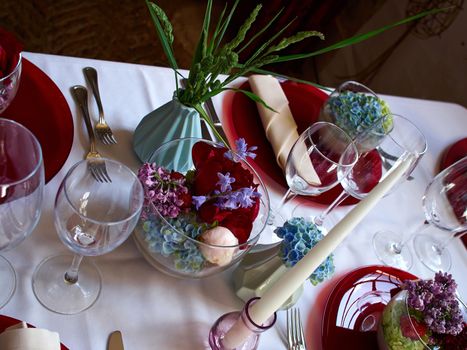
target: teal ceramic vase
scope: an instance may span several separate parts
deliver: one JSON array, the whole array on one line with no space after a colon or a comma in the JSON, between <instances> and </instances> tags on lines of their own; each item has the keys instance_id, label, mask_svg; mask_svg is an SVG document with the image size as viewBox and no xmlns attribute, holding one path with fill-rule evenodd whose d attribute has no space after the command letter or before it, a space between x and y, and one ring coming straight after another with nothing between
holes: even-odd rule
<instances>
[{"instance_id":1,"label":"teal ceramic vase","mask_svg":"<svg viewBox=\"0 0 467 350\"><path fill-rule=\"evenodd\" d=\"M172 100L146 115L137 126L134 132L133 139L133 148L139 159L143 162L151 162L151 157L155 150L165 143L172 140L190 137L193 138L202 138L201 123L201 119L199 114L194 108L185 106L179 102L175 95Z\"/></svg>"}]
</instances>

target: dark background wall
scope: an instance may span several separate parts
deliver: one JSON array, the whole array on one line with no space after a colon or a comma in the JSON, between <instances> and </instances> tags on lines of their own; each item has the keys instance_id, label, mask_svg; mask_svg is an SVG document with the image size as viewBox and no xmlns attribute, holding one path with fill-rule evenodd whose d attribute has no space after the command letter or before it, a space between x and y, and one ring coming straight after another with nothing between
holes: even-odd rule
<instances>
[{"instance_id":1,"label":"dark background wall","mask_svg":"<svg viewBox=\"0 0 467 350\"><path fill-rule=\"evenodd\" d=\"M390 94L455 102L467 106L466 80L467 76L467 13L462 9L413 27L403 26L364 43L315 58L269 67L282 73L321 83L330 86L335 86L345 80L354 79L365 83L377 92ZM144 0L0 0L0 25L15 34L24 43L26 51L38 52L163 66L167 65ZM406 17L408 12L452 3L460 9L465 0L357 0L353 1L335 0L269 0L263 2L264 6L253 32L269 21L280 8L285 7L280 19L272 31L296 17L288 32L299 30L320 30L327 36L324 44L316 39L311 39L292 48L289 53L310 51L353 35L374 29ZM179 65L185 68L189 66L194 48L198 39L206 2L202 0L159 0L158 4L165 10L174 27L175 41L174 48ZM242 0L233 24L239 26L257 1ZM218 16L224 5L224 1L214 1L213 18Z\"/></svg>"}]
</instances>

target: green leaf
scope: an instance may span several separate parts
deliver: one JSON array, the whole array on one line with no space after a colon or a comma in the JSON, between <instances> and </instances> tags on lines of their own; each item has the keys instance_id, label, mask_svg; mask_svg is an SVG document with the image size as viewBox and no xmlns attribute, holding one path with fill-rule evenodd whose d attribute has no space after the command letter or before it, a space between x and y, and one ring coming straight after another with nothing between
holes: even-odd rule
<instances>
[{"instance_id":1,"label":"green leaf","mask_svg":"<svg viewBox=\"0 0 467 350\"><path fill-rule=\"evenodd\" d=\"M240 92L244 94L251 99L256 102L261 104L262 105L266 108L276 113L278 113L278 112L268 105L258 96L250 91L245 90L236 88L225 88L225 90L231 90L236 92Z\"/></svg>"},{"instance_id":2,"label":"green leaf","mask_svg":"<svg viewBox=\"0 0 467 350\"><path fill-rule=\"evenodd\" d=\"M213 52L217 50L219 46L222 41L225 34L225 32L229 24L237 6L239 2L239 0L236 0L232 7L228 16L225 21L222 25L221 28L220 33L218 36L216 43L214 47L214 51Z\"/></svg>"},{"instance_id":3,"label":"green leaf","mask_svg":"<svg viewBox=\"0 0 467 350\"><path fill-rule=\"evenodd\" d=\"M176 70L178 67L171 45L173 41L172 27L168 18L163 10L154 3L146 0L147 5L161 43L163 50L167 57L169 63L172 69Z\"/></svg>"},{"instance_id":4,"label":"green leaf","mask_svg":"<svg viewBox=\"0 0 467 350\"><path fill-rule=\"evenodd\" d=\"M225 3L223 10L219 18L209 46L208 51L211 55L213 53L214 47L215 42L217 38L220 34L220 32L222 21L224 17L225 13L227 9L227 3Z\"/></svg>"},{"instance_id":5,"label":"green leaf","mask_svg":"<svg viewBox=\"0 0 467 350\"><path fill-rule=\"evenodd\" d=\"M302 83L313 86L326 91L331 92L334 90L322 85L312 82L297 78L274 72L258 68L255 68L251 70L251 72L261 74L270 75L283 78L288 80Z\"/></svg>"},{"instance_id":6,"label":"green leaf","mask_svg":"<svg viewBox=\"0 0 467 350\"><path fill-rule=\"evenodd\" d=\"M367 33L361 34L356 35L350 38L345 39L339 42L322 49L310 53L287 55L282 57L276 62L284 62L294 60L307 58L315 56L338 49L346 47L366 40L370 38L380 34L385 31L406 23L419 19L428 15L434 14L440 12L445 11L449 8L444 8L442 9L435 9L422 12L418 14L385 26Z\"/></svg>"},{"instance_id":7,"label":"green leaf","mask_svg":"<svg viewBox=\"0 0 467 350\"><path fill-rule=\"evenodd\" d=\"M209 31L210 21L212 6L212 0L208 0L206 8L205 15L201 32L200 38L198 42L192 62L192 66L195 64L200 62L206 55L207 51L207 43Z\"/></svg>"}]
</instances>

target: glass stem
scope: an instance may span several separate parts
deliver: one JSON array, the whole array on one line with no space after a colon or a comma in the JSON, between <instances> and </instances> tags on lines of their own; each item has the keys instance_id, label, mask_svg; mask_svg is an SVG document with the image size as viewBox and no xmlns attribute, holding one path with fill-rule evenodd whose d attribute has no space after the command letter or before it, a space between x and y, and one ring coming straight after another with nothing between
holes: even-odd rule
<instances>
[{"instance_id":1,"label":"glass stem","mask_svg":"<svg viewBox=\"0 0 467 350\"><path fill-rule=\"evenodd\" d=\"M271 210L269 215L268 222L269 225L273 225L274 221L276 217L276 213L279 214L283 206L287 203L292 199L296 197L297 195L289 188L282 198L281 199L278 206L275 210Z\"/></svg>"},{"instance_id":2,"label":"glass stem","mask_svg":"<svg viewBox=\"0 0 467 350\"><path fill-rule=\"evenodd\" d=\"M463 229L456 229L451 232L450 237L446 240L445 240L443 244L441 244L435 248L439 249L440 253L449 245L456 236L459 232L460 233L459 238L460 238L465 234L467 233L467 229L466 231L465 228L461 228Z\"/></svg>"},{"instance_id":3,"label":"glass stem","mask_svg":"<svg viewBox=\"0 0 467 350\"><path fill-rule=\"evenodd\" d=\"M418 229L412 232L399 242L398 242L393 245L393 249L396 254L401 254L403 248L413 237L415 233L421 233L426 230L429 226L429 223L425 220L422 225L420 225Z\"/></svg>"},{"instance_id":4,"label":"glass stem","mask_svg":"<svg viewBox=\"0 0 467 350\"><path fill-rule=\"evenodd\" d=\"M72 263L70 267L66 272L64 276L64 279L66 283L72 284L76 283L78 280L78 272L80 264L84 256L76 254L73 256L73 260Z\"/></svg>"},{"instance_id":5,"label":"glass stem","mask_svg":"<svg viewBox=\"0 0 467 350\"><path fill-rule=\"evenodd\" d=\"M349 197L349 196L348 192L342 191L338 197L318 216L313 219L314 224L318 226L322 226L324 222L325 219L329 213L339 205L347 198Z\"/></svg>"}]
</instances>

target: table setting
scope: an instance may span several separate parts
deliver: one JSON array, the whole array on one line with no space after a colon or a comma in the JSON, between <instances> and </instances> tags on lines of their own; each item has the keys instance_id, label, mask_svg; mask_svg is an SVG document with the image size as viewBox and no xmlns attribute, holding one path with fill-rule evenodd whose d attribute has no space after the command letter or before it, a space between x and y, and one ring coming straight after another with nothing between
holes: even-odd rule
<instances>
[{"instance_id":1,"label":"table setting","mask_svg":"<svg viewBox=\"0 0 467 350\"><path fill-rule=\"evenodd\" d=\"M235 8L226 8L220 19L210 18L209 0L200 41L191 70L179 69L170 45L174 40L168 17L154 2L146 3L171 68L27 52L9 33L0 31L0 56L7 64L0 66L0 118L0 282L0 348L11 349L325 349L461 349L467 346L466 314L467 286L466 222L467 110L458 104L379 94L357 82L345 82L339 87L322 87L289 77L275 76L261 66L288 58L275 53L300 40L323 40L321 32L302 32L272 44L282 30L243 65L239 65L235 50L249 44L244 36L262 8L256 7L231 43L219 44ZM428 11L345 42L347 46L404 23L444 10ZM209 26L215 26L214 37L208 38Z\"/></svg>"}]
</instances>

